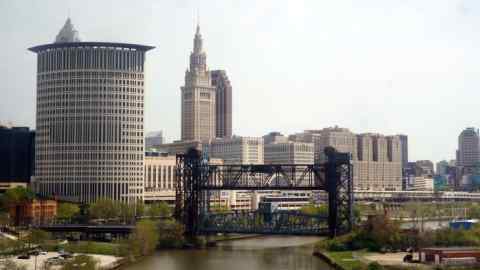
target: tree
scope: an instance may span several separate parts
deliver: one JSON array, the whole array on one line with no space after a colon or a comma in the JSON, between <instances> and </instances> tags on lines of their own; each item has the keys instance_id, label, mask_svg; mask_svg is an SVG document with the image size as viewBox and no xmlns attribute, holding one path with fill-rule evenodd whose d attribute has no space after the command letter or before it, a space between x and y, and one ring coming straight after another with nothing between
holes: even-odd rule
<instances>
[{"instance_id":1,"label":"tree","mask_svg":"<svg viewBox=\"0 0 480 270\"><path fill-rule=\"evenodd\" d=\"M377 262L371 262L373 263L369 263L367 267L367 270L382 270L385 268Z\"/></svg>"},{"instance_id":2,"label":"tree","mask_svg":"<svg viewBox=\"0 0 480 270\"><path fill-rule=\"evenodd\" d=\"M182 246L184 242L184 226L173 219L167 219L159 222L158 226L159 230L159 238L158 243L159 247L166 248L178 248Z\"/></svg>"},{"instance_id":3,"label":"tree","mask_svg":"<svg viewBox=\"0 0 480 270\"><path fill-rule=\"evenodd\" d=\"M323 204L317 206L313 204L309 204L302 207L301 207L300 211L305 214L312 215L328 216L328 209L327 205Z\"/></svg>"},{"instance_id":4,"label":"tree","mask_svg":"<svg viewBox=\"0 0 480 270\"><path fill-rule=\"evenodd\" d=\"M71 203L61 203L58 205L57 212L57 218L69 220L80 213L80 208L78 205Z\"/></svg>"},{"instance_id":5,"label":"tree","mask_svg":"<svg viewBox=\"0 0 480 270\"><path fill-rule=\"evenodd\" d=\"M20 265L16 263L12 260L10 259L6 259L0 266L0 270L26 270L27 268L27 266L25 265Z\"/></svg>"},{"instance_id":6,"label":"tree","mask_svg":"<svg viewBox=\"0 0 480 270\"><path fill-rule=\"evenodd\" d=\"M142 220L137 223L133 233L131 235L129 240L131 249L135 255L140 256L145 256L150 254L154 251L158 244L159 236L159 229L157 225L154 221L148 220Z\"/></svg>"},{"instance_id":7,"label":"tree","mask_svg":"<svg viewBox=\"0 0 480 270\"><path fill-rule=\"evenodd\" d=\"M2 206L4 209L8 209L10 207L14 205L23 203L27 201L29 201L35 198L35 195L33 191L27 188L20 186L16 186L18 187L8 189L4 194L2 197Z\"/></svg>"},{"instance_id":8,"label":"tree","mask_svg":"<svg viewBox=\"0 0 480 270\"><path fill-rule=\"evenodd\" d=\"M64 270L94 270L98 269L99 261L92 257L93 256L85 255L77 255L71 260L67 261L61 269Z\"/></svg>"},{"instance_id":9,"label":"tree","mask_svg":"<svg viewBox=\"0 0 480 270\"><path fill-rule=\"evenodd\" d=\"M160 202L158 203L154 203L148 206L146 212L148 216L153 217L170 217L172 214L172 210L168 204L164 202Z\"/></svg>"},{"instance_id":10,"label":"tree","mask_svg":"<svg viewBox=\"0 0 480 270\"><path fill-rule=\"evenodd\" d=\"M89 214L90 218L97 219L112 219L117 218L119 217L121 213L119 205L114 202L114 201L110 199L102 198L91 204L89 208Z\"/></svg>"},{"instance_id":11,"label":"tree","mask_svg":"<svg viewBox=\"0 0 480 270\"><path fill-rule=\"evenodd\" d=\"M47 232L42 230L36 229L32 229L34 230L31 230L27 237L26 236L25 240L28 244L30 247L32 244L37 245L42 245L44 244L46 240L50 239L50 234Z\"/></svg>"}]
</instances>

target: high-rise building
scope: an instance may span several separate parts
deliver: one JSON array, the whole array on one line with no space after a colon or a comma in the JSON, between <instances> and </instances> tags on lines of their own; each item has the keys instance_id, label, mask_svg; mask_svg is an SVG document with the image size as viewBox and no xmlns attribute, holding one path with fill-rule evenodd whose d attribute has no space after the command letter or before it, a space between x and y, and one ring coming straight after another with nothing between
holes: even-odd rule
<instances>
[{"instance_id":1,"label":"high-rise building","mask_svg":"<svg viewBox=\"0 0 480 270\"><path fill-rule=\"evenodd\" d=\"M462 131L458 139L458 150L457 165L463 167L472 167L478 164L480 160L480 146L479 133L478 129L472 128L474 127L469 127Z\"/></svg>"},{"instance_id":2,"label":"high-rise building","mask_svg":"<svg viewBox=\"0 0 480 270\"><path fill-rule=\"evenodd\" d=\"M402 168L404 168L407 166L408 160L408 136L406 135L398 135L399 138L401 143L401 156Z\"/></svg>"},{"instance_id":3,"label":"high-rise building","mask_svg":"<svg viewBox=\"0 0 480 270\"><path fill-rule=\"evenodd\" d=\"M148 133L145 139L145 147L148 148L149 148L164 144L164 142L163 131L158 131L154 132Z\"/></svg>"},{"instance_id":4,"label":"high-rise building","mask_svg":"<svg viewBox=\"0 0 480 270\"><path fill-rule=\"evenodd\" d=\"M216 88L212 84L211 75L207 68L206 61L206 54L203 49L203 41L200 32L200 27L197 25L194 41L194 48L190 55L190 65L185 74L185 84L181 89L181 137L182 141L199 140L209 140L215 138L216 134L216 130L215 126L216 122Z\"/></svg>"},{"instance_id":5,"label":"high-rise building","mask_svg":"<svg viewBox=\"0 0 480 270\"><path fill-rule=\"evenodd\" d=\"M34 148L35 132L28 129L28 127L13 127L9 128L0 126L0 191L4 190L17 185L25 186L29 183L34 171Z\"/></svg>"},{"instance_id":6,"label":"high-rise building","mask_svg":"<svg viewBox=\"0 0 480 270\"><path fill-rule=\"evenodd\" d=\"M154 47L133 44L102 42L81 42L69 18L58 35L54 43L36 46L29 49L37 54L37 94L35 180L35 190L42 195L76 202L90 202L103 198L132 202L143 199L144 164L144 66L146 52Z\"/></svg>"},{"instance_id":7,"label":"high-rise building","mask_svg":"<svg viewBox=\"0 0 480 270\"><path fill-rule=\"evenodd\" d=\"M263 139L256 137L248 137L234 136L230 138L221 138L215 139L211 141L208 149L210 157L214 158L223 159L225 164L264 164L264 148Z\"/></svg>"},{"instance_id":8,"label":"high-rise building","mask_svg":"<svg viewBox=\"0 0 480 270\"><path fill-rule=\"evenodd\" d=\"M225 70L212 70L211 73L212 85L215 86L216 96L215 103L216 101L216 138L228 138L232 136L232 87L229 79L227 75Z\"/></svg>"}]
</instances>

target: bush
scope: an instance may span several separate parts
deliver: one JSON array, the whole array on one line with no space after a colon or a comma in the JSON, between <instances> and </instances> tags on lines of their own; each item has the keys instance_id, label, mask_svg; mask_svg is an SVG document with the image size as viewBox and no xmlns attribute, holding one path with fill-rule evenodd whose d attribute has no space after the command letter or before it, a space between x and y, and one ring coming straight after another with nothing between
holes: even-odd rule
<instances>
[{"instance_id":1,"label":"bush","mask_svg":"<svg viewBox=\"0 0 480 270\"><path fill-rule=\"evenodd\" d=\"M369 264L368 263L367 270L382 270L385 268L377 262L373 262Z\"/></svg>"}]
</instances>

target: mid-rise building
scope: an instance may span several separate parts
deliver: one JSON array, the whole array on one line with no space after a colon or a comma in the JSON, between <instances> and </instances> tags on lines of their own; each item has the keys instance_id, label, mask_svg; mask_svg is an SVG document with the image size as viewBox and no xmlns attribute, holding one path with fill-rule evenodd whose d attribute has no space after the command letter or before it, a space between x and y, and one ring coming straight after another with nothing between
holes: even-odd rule
<instances>
[{"instance_id":1,"label":"mid-rise building","mask_svg":"<svg viewBox=\"0 0 480 270\"><path fill-rule=\"evenodd\" d=\"M447 160L443 160L436 163L436 175L446 175L447 173L447 172L449 165L450 167L449 162L445 161Z\"/></svg>"},{"instance_id":2,"label":"mid-rise building","mask_svg":"<svg viewBox=\"0 0 480 270\"><path fill-rule=\"evenodd\" d=\"M200 32L200 27L197 25L194 41L194 48L190 55L190 65L185 74L185 83L181 90L181 137L182 141L198 140L202 141L212 139L216 137L216 89L212 82L211 74L207 68L206 61L206 54L203 49L203 41Z\"/></svg>"},{"instance_id":3,"label":"mid-rise building","mask_svg":"<svg viewBox=\"0 0 480 270\"><path fill-rule=\"evenodd\" d=\"M218 158L223 160L225 164L264 164L264 147L262 138L254 137L248 137L234 136L230 138L217 139L211 140L208 149L210 157L214 158Z\"/></svg>"},{"instance_id":4,"label":"mid-rise building","mask_svg":"<svg viewBox=\"0 0 480 270\"><path fill-rule=\"evenodd\" d=\"M216 138L228 138L232 136L232 87L229 79L227 75L225 70L212 70L211 75L212 85L215 86L216 97L215 101L216 105L215 104L216 109L215 113L216 115L215 119L216 123Z\"/></svg>"},{"instance_id":5,"label":"mid-rise building","mask_svg":"<svg viewBox=\"0 0 480 270\"><path fill-rule=\"evenodd\" d=\"M175 201L176 179L176 156L158 152L145 152L145 164L144 173L145 177L144 186L144 203L150 203L162 201L174 206ZM213 158L209 160L211 165L219 165L223 164L223 160ZM212 196L212 200L217 197Z\"/></svg>"},{"instance_id":6,"label":"mid-rise building","mask_svg":"<svg viewBox=\"0 0 480 270\"><path fill-rule=\"evenodd\" d=\"M37 95L35 153L35 190L43 196L54 197L64 200L86 203L102 198L132 202L143 200L144 166L144 65L147 52L154 47L134 44L103 42L81 42L69 18L58 35L54 43L36 46L29 49L37 54Z\"/></svg>"},{"instance_id":7,"label":"mid-rise building","mask_svg":"<svg viewBox=\"0 0 480 270\"><path fill-rule=\"evenodd\" d=\"M164 142L163 131L158 131L154 132L148 133L145 139L145 147L147 148L151 148L160 145L164 144Z\"/></svg>"},{"instance_id":8,"label":"mid-rise building","mask_svg":"<svg viewBox=\"0 0 480 270\"><path fill-rule=\"evenodd\" d=\"M358 153L357 159L352 160L354 172L354 188L361 190L402 190L401 146L401 142L398 136L385 136L378 134L373 134L368 133L357 135Z\"/></svg>"},{"instance_id":9,"label":"mid-rise building","mask_svg":"<svg viewBox=\"0 0 480 270\"><path fill-rule=\"evenodd\" d=\"M433 191L434 189L434 180L432 177L428 176L418 176L414 178L414 180L413 185L407 190L416 191Z\"/></svg>"},{"instance_id":10,"label":"mid-rise building","mask_svg":"<svg viewBox=\"0 0 480 270\"><path fill-rule=\"evenodd\" d=\"M263 136L263 140L265 145L267 144L276 143L285 143L289 141L289 137L285 136L279 132L271 132L268 134Z\"/></svg>"},{"instance_id":11,"label":"mid-rise building","mask_svg":"<svg viewBox=\"0 0 480 270\"><path fill-rule=\"evenodd\" d=\"M478 129L472 128L474 127L469 127L462 131L458 138L458 148L457 165L461 167L472 167L478 164L480 160L480 140L479 133Z\"/></svg>"},{"instance_id":12,"label":"mid-rise building","mask_svg":"<svg viewBox=\"0 0 480 270\"><path fill-rule=\"evenodd\" d=\"M264 145L264 164L314 164L314 148L313 143L295 142L279 142L277 143L270 143Z\"/></svg>"},{"instance_id":13,"label":"mid-rise building","mask_svg":"<svg viewBox=\"0 0 480 270\"><path fill-rule=\"evenodd\" d=\"M9 128L0 126L0 191L4 191L9 188L20 185L25 186L29 184L34 171L35 150L35 146L34 142L35 138L35 132L26 127L13 127Z\"/></svg>"},{"instance_id":14,"label":"mid-rise building","mask_svg":"<svg viewBox=\"0 0 480 270\"><path fill-rule=\"evenodd\" d=\"M315 162L323 163L327 160L323 150L328 146L334 147L337 151L350 153L354 171L354 188L364 190L402 190L402 171L401 167L402 157L401 140L399 136L386 136L379 134L368 133L357 135L345 128L334 127L318 130L307 130L302 133L298 133L290 136L290 140L305 142L309 142L314 144L314 148Z\"/></svg>"},{"instance_id":15,"label":"mid-rise building","mask_svg":"<svg viewBox=\"0 0 480 270\"><path fill-rule=\"evenodd\" d=\"M416 174L418 175L433 176L434 174L434 166L432 161L428 160L418 160L414 163L416 164L417 172Z\"/></svg>"}]
</instances>

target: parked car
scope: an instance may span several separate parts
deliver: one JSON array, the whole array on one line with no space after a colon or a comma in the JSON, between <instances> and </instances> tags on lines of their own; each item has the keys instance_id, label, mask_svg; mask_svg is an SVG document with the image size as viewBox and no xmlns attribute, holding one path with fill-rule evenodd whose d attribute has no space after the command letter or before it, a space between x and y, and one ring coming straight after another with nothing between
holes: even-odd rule
<instances>
[{"instance_id":1,"label":"parked car","mask_svg":"<svg viewBox=\"0 0 480 270\"><path fill-rule=\"evenodd\" d=\"M40 255L47 255L47 252L45 251L40 251Z\"/></svg>"},{"instance_id":2,"label":"parked car","mask_svg":"<svg viewBox=\"0 0 480 270\"><path fill-rule=\"evenodd\" d=\"M25 254L18 256L17 259L30 259L30 256L28 254Z\"/></svg>"}]
</instances>

